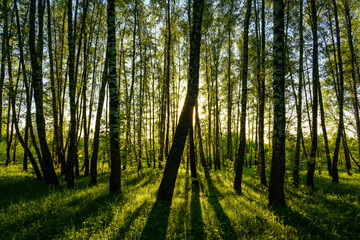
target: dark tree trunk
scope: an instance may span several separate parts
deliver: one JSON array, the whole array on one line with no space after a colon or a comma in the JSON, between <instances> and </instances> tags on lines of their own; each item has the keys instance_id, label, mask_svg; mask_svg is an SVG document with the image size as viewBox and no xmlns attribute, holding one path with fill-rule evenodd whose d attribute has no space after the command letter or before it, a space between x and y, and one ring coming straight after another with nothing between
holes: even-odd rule
<instances>
[{"instance_id":1,"label":"dark tree trunk","mask_svg":"<svg viewBox=\"0 0 360 240\"><path fill-rule=\"evenodd\" d=\"M109 99L110 97L109 106L109 117L110 139L110 152L111 162L110 185L110 193L115 194L121 193L121 164L120 153L119 130L118 112L119 106L119 100L117 84L116 61L116 42L115 11L115 0L108 0L107 15L107 31L108 43L109 63L109 74L108 78L109 86Z\"/></svg>"},{"instance_id":2,"label":"dark tree trunk","mask_svg":"<svg viewBox=\"0 0 360 240\"><path fill-rule=\"evenodd\" d=\"M167 123L166 125L166 129L165 148L165 159L166 157L167 159L169 150L168 151L169 145L169 138L170 118L170 71L171 61L170 63L171 55L171 24L170 17L171 19L170 12L170 0L168 0L166 5L167 5L166 23L167 31L166 52L166 61L165 80L165 84L166 104L166 113L167 111L166 118Z\"/></svg>"},{"instance_id":3,"label":"dark tree trunk","mask_svg":"<svg viewBox=\"0 0 360 240\"><path fill-rule=\"evenodd\" d=\"M267 184L265 172L265 167L266 169L265 163L264 140L264 131L265 109L265 74L266 76L265 60L266 56L265 55L265 19L265 0L262 0L261 19L262 19L261 23L262 27L261 32L262 32L262 36L261 41L262 39L261 48L262 46L261 53L261 68L259 92L259 149L260 171L260 179L262 184L266 186Z\"/></svg>"},{"instance_id":4,"label":"dark tree trunk","mask_svg":"<svg viewBox=\"0 0 360 240\"><path fill-rule=\"evenodd\" d=\"M99 98L97 107L98 107L96 116L95 125L94 135L92 147L92 152L90 170L91 179L90 182L91 185L95 185L97 182L97 163L98 159L99 143L101 119L104 103L105 95L105 91L107 82L108 74L108 51L107 51L105 59L105 63L102 78L101 84L99 92Z\"/></svg>"},{"instance_id":5,"label":"dark tree trunk","mask_svg":"<svg viewBox=\"0 0 360 240\"><path fill-rule=\"evenodd\" d=\"M212 142L212 137L211 133L212 129L211 119L212 113L211 108L212 110L212 98L210 88L211 90L209 77L208 70L208 52L207 35L205 35L205 41L206 45L205 50L205 74L206 74L205 78L207 87L207 94L208 114L208 136L207 140L208 148L207 146L208 151L208 155L207 164L211 169L212 163L212 156L211 151L212 147L211 140Z\"/></svg>"},{"instance_id":6,"label":"dark tree trunk","mask_svg":"<svg viewBox=\"0 0 360 240\"><path fill-rule=\"evenodd\" d=\"M311 25L313 37L313 73L312 80L313 90L312 119L312 136L311 141L312 141L310 157L307 164L308 165L307 180L307 186L313 188L314 188L314 184L313 180L315 169L316 158L317 146L317 130L318 108L318 88L319 78L318 55L318 39L317 26L317 11L316 4L315 0L310 0L311 10Z\"/></svg>"},{"instance_id":7,"label":"dark tree trunk","mask_svg":"<svg viewBox=\"0 0 360 240\"><path fill-rule=\"evenodd\" d=\"M196 163L196 157L195 155L196 153L194 141L193 126L193 116L191 116L189 131L188 140L189 138L190 150L190 169L191 175L192 185L198 186L199 184L197 176ZM193 111L192 110L191 115L193 115Z\"/></svg>"},{"instance_id":8,"label":"dark tree trunk","mask_svg":"<svg viewBox=\"0 0 360 240\"><path fill-rule=\"evenodd\" d=\"M7 15L8 11L7 6L7 0L3 0L2 7L3 16L4 25L1 42L1 60L0 65L1 63L0 70L0 138L1 140L2 126L2 122L3 97L4 83L5 77L5 73L6 53L6 43L8 38L8 34L7 19Z\"/></svg>"},{"instance_id":9,"label":"dark tree trunk","mask_svg":"<svg viewBox=\"0 0 360 240\"><path fill-rule=\"evenodd\" d=\"M138 2L139 1L135 0L134 13L134 27L133 31L132 48L132 55L131 76L131 80L130 93L128 93L127 87L126 90L126 97L127 95L126 104L126 144L125 148L127 152L130 152L131 144L130 134L131 128L131 108L134 89L135 77L136 79L135 72L136 51L136 41L137 21L137 7ZM127 164L126 157L125 157L123 165L123 169L125 170L127 166L126 167Z\"/></svg>"},{"instance_id":10,"label":"dark tree trunk","mask_svg":"<svg viewBox=\"0 0 360 240\"><path fill-rule=\"evenodd\" d=\"M77 80L74 75L74 64L75 56L74 58L75 50L75 41L73 33L72 8L72 0L68 0L67 4L68 12L68 48L69 54L68 61L69 81L70 117L70 144L68 149L67 170L66 176L67 181L67 185L70 189L74 187L74 165L76 158L77 153L76 132L76 127L77 123L76 118L76 103L75 99L76 95L76 82Z\"/></svg>"},{"instance_id":11,"label":"dark tree trunk","mask_svg":"<svg viewBox=\"0 0 360 240\"><path fill-rule=\"evenodd\" d=\"M199 78L201 35L202 16L204 3L204 0L194 0L193 5L193 19L190 43L190 56L189 73L188 90L185 101L176 130L172 146L167 159L162 180L159 189L157 198L160 200L164 200L171 203L179 166L185 143L187 134L190 124L192 114L191 113L196 102L198 93Z\"/></svg>"},{"instance_id":12,"label":"dark tree trunk","mask_svg":"<svg viewBox=\"0 0 360 240\"><path fill-rule=\"evenodd\" d=\"M47 14L48 19L47 23L48 37L48 47L50 66L50 80L51 84L52 104L53 119L54 137L54 143L56 151L56 155L58 159L58 160L62 165L65 161L65 158L62 153L61 150L59 142L59 137L58 116L57 100L56 95L56 86L54 74L53 52L52 47L53 44L52 39L52 33L51 29L52 25L51 20L51 11L50 2L51 1L47 0Z\"/></svg>"},{"instance_id":13,"label":"dark tree trunk","mask_svg":"<svg viewBox=\"0 0 360 240\"><path fill-rule=\"evenodd\" d=\"M273 47L274 51L273 76L274 113L273 142L273 152L271 164L271 168L269 186L269 207L285 206L284 187L285 163L285 127L286 123L285 118L285 62L284 35L284 10L285 6L283 0L275 0L273 6L274 38Z\"/></svg>"},{"instance_id":14,"label":"dark tree trunk","mask_svg":"<svg viewBox=\"0 0 360 240\"><path fill-rule=\"evenodd\" d=\"M202 166L204 169L205 175L206 177L210 176L208 167L206 163L205 157L203 149L203 146L201 134L201 130L199 117L198 110L198 105L196 105L195 110L195 120L196 128L198 132L199 149L200 155L200 159Z\"/></svg>"},{"instance_id":15,"label":"dark tree trunk","mask_svg":"<svg viewBox=\"0 0 360 240\"><path fill-rule=\"evenodd\" d=\"M345 132L345 131L344 129L342 136L343 145L345 158L345 163L348 175L352 175L352 173L351 168L352 170L350 156L350 151L348 147L347 140Z\"/></svg>"},{"instance_id":16,"label":"dark tree trunk","mask_svg":"<svg viewBox=\"0 0 360 240\"><path fill-rule=\"evenodd\" d=\"M4 60L5 60L8 66L8 70L7 74L8 80L8 84L9 84L11 88L13 83L12 76L11 61L10 52L9 35L8 28L9 30L8 21L8 4L7 0L3 0L3 9L4 27L4 31L3 31L5 43L4 46L5 47L4 52L5 56ZM11 146L13 135L13 123L11 115L11 96L9 96L8 103L7 115L6 134L6 157L5 166L8 166L10 163L10 154Z\"/></svg>"},{"instance_id":17,"label":"dark tree trunk","mask_svg":"<svg viewBox=\"0 0 360 240\"><path fill-rule=\"evenodd\" d=\"M87 110L86 112L87 106L87 99L86 94L87 96L87 92L88 64L88 54L87 49L88 41L86 31L86 21L87 13L89 2L88 0L85 1L84 11L82 19L81 33L82 32L81 36L84 36L84 47L83 45L84 51L84 59L83 80L82 91L83 107L82 112L83 110L83 123L84 145L84 163L85 171L84 175L86 176L89 175L89 151L88 147L89 143L89 139L87 126ZM78 55L80 55L80 52L78 52ZM80 45L81 44L81 40L79 44Z\"/></svg>"},{"instance_id":18,"label":"dark tree trunk","mask_svg":"<svg viewBox=\"0 0 360 240\"><path fill-rule=\"evenodd\" d=\"M248 45L249 37L248 39L249 31L249 27L251 11L251 0L247 0L245 17L244 24L244 31L243 54L243 58L242 81L241 107L240 133L240 139L238 152L238 156L235 162L235 171L234 188L240 195L242 191L241 188L243 167L244 163L246 147L246 115L247 93L247 88L248 66Z\"/></svg>"},{"instance_id":19,"label":"dark tree trunk","mask_svg":"<svg viewBox=\"0 0 360 240\"><path fill-rule=\"evenodd\" d=\"M231 71L231 57L232 53L231 48L231 40L232 26L233 20L232 22L233 15L232 17L233 7L234 1L231 1L230 12L230 14L228 22L228 70L228 80L227 85L228 90L227 103L227 115L228 113L227 120L227 158L228 160L233 161L232 139L232 102L233 96L232 97L233 88L232 90Z\"/></svg>"},{"instance_id":20,"label":"dark tree trunk","mask_svg":"<svg viewBox=\"0 0 360 240\"><path fill-rule=\"evenodd\" d=\"M303 76L303 61L304 49L303 26L303 0L300 0L300 12L299 35L300 41L299 46L300 50L299 51L299 68L298 72L299 78L298 93L297 116L297 130L296 145L295 156L293 174L293 185L296 187L300 186L299 185L300 177L299 177L300 155L300 144L302 133L302 124L301 126L302 118L302 98Z\"/></svg>"},{"instance_id":21,"label":"dark tree trunk","mask_svg":"<svg viewBox=\"0 0 360 240\"><path fill-rule=\"evenodd\" d=\"M1 140L2 128L2 120L3 114L2 116L3 104L3 91L5 75L5 71L6 55L6 44L7 35L6 37L7 32L7 28L4 27L4 30L2 36L1 50L2 57L1 55L0 70L0 138ZM6 6L7 2L7 0L3 0L3 15L4 21L5 19L7 14L7 10L4 6Z\"/></svg>"},{"instance_id":22,"label":"dark tree trunk","mask_svg":"<svg viewBox=\"0 0 360 240\"><path fill-rule=\"evenodd\" d=\"M343 113L344 91L344 86L343 69L343 65L341 51L341 44L339 23L338 19L337 4L335 0L333 0L333 7L335 19L335 25L337 52L339 71L339 122L336 140L335 142L335 146L333 158L332 171L332 182L335 183L339 183L338 170L337 168L339 151L340 149L340 142L341 140L344 127L343 118Z\"/></svg>"},{"instance_id":23,"label":"dark tree trunk","mask_svg":"<svg viewBox=\"0 0 360 240\"><path fill-rule=\"evenodd\" d=\"M42 67L39 63L42 58L42 53L38 55L35 46L35 24L36 4L36 0L31 0L30 7L29 26L29 42L30 54L32 70L32 79L34 91L34 95L36 108L36 116L37 130L39 138L44 166L45 170L44 174L44 178L47 183L55 185L59 184L55 171L51 154L46 140L45 121L43 107L43 94L42 71ZM42 26L41 22L43 17L43 9L38 13L39 17L39 36L39 40L42 36ZM39 44L39 47L42 51L42 44ZM40 1L39 5L42 5L42 1Z\"/></svg>"},{"instance_id":24,"label":"dark tree trunk","mask_svg":"<svg viewBox=\"0 0 360 240\"><path fill-rule=\"evenodd\" d=\"M318 82L318 89L319 103L320 109L321 123L323 135L324 140L325 150L327 160L327 164L329 176L331 176L331 158L329 149L329 145L328 140L326 127L325 120L325 116L323 104L322 94L320 82Z\"/></svg>"},{"instance_id":25,"label":"dark tree trunk","mask_svg":"<svg viewBox=\"0 0 360 240\"><path fill-rule=\"evenodd\" d=\"M217 36L213 47L212 48L212 53L214 61L214 65L212 66L211 67L212 84L215 84L215 94L212 94L213 101L215 102L214 111L214 137L214 151L213 149L214 155L214 170L220 170L220 118L220 114L219 97L218 99L219 91L219 79L218 79L220 51L221 47L222 44L220 40L220 36ZM215 34L219 34L219 30L218 32Z\"/></svg>"},{"instance_id":26,"label":"dark tree trunk","mask_svg":"<svg viewBox=\"0 0 360 240\"><path fill-rule=\"evenodd\" d=\"M359 154L360 152L360 120L359 107L359 103L357 91L358 91L356 76L356 57L353 40L352 31L352 17L350 13L350 10L349 1L347 0L344 1L345 5L345 14L347 29L347 35L350 53L351 67L351 75L352 79L353 95L354 99L353 100L353 107L355 111L355 116L356 128L357 136L358 148ZM359 77L358 75L359 79L360 81L360 75Z\"/></svg>"}]
</instances>

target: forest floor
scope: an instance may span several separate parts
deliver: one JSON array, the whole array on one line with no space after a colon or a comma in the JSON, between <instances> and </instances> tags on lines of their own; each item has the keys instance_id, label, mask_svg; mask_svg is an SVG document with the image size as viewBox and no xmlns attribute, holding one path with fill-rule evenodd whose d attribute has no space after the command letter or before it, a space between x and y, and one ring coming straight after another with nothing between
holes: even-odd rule
<instances>
[{"instance_id":1,"label":"forest floor","mask_svg":"<svg viewBox=\"0 0 360 240\"><path fill-rule=\"evenodd\" d=\"M109 196L108 185L109 173L100 173L97 186L88 187L89 177L76 177L76 187L72 190L67 189L61 176L61 185L53 187L35 180L33 175L22 172L20 165L13 165L6 168L2 165L0 169L0 239L147 239L348 239L360 239L360 175L358 171L352 176L348 176L345 171L340 171L340 185L334 185L324 171L321 175L316 173L314 191L302 186L295 190L290 184L290 177L285 181L287 208L275 211L267 208L267 188L260 185L256 172L252 169L244 169L243 182L243 195L237 195L233 188L234 173L226 171L211 171L211 178L205 178L203 172L199 174L200 187L192 187L190 173L181 165L177 181L172 204L170 209L160 202L156 202L156 194L162 175L161 170L144 168L141 180L134 168L122 172L122 195L115 197Z\"/></svg>"}]
</instances>

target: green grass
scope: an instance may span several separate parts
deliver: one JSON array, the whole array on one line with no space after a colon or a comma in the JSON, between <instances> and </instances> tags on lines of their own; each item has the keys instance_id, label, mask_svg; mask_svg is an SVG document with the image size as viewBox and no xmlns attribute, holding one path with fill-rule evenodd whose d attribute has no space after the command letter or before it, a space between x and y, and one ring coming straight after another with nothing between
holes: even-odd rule
<instances>
[{"instance_id":1,"label":"green grass","mask_svg":"<svg viewBox=\"0 0 360 240\"><path fill-rule=\"evenodd\" d=\"M35 180L33 176L21 171L21 165L12 165L7 168L0 166L0 239L173 239L360 239L360 173L349 176L344 171L340 172L341 185L334 185L325 172L315 177L316 189L313 191L303 186L296 190L286 181L286 192L287 208L278 211L270 210L267 206L267 188L260 185L254 169L245 169L243 179L243 196L237 195L232 186L234 173L225 171L211 172L211 178L207 178L200 172L200 187L191 187L190 172L180 168L171 209L161 202L156 202L156 193L163 173L157 169L144 169L142 179L138 179L137 170L131 169L122 172L122 195L117 197L109 196L108 185L109 173L99 174L99 185L88 187L89 177L80 177L75 180L76 187L72 191L66 188L62 178L60 186L50 187L43 183Z\"/></svg>"}]
</instances>

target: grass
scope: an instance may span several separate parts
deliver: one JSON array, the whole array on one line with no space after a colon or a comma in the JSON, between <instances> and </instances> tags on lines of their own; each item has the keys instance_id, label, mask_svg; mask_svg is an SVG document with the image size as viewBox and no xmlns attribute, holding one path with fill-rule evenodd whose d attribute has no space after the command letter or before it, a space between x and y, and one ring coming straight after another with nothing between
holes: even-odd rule
<instances>
[{"instance_id":1,"label":"grass","mask_svg":"<svg viewBox=\"0 0 360 240\"><path fill-rule=\"evenodd\" d=\"M88 187L89 177L80 177L75 180L76 187L72 191L66 188L62 178L60 186L50 187L42 182L36 181L32 175L22 172L20 165L13 165L9 167L0 166L0 239L272 239L360 239L360 173L348 176L344 170L340 172L341 185L334 185L325 173L315 176L316 190L311 190L303 186L298 189L291 188L290 181L286 181L286 192L287 208L275 211L267 207L267 188L260 185L258 177L253 169L245 169L243 179L243 195L237 195L232 186L234 173L226 171L211 172L211 178L205 178L203 172L199 173L200 187L191 186L190 173L181 166L176 184L171 208L161 202L156 202L156 192L163 173L157 169L144 169L142 179L139 179L135 169L128 169L122 173L122 196L110 197L108 193L108 173L99 174L99 185Z\"/></svg>"}]
</instances>

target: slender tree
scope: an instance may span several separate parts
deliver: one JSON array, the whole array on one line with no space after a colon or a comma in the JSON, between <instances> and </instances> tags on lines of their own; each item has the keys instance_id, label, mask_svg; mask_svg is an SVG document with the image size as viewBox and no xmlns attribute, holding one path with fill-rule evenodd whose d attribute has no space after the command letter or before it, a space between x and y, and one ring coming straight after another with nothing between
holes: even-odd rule
<instances>
[{"instance_id":1,"label":"slender tree","mask_svg":"<svg viewBox=\"0 0 360 240\"><path fill-rule=\"evenodd\" d=\"M105 94L106 85L108 80L108 51L106 51L105 63L102 78L101 84L99 92L99 97L97 107L97 111L95 123L94 138L93 136L92 153L91 158L90 173L91 177L90 182L91 185L95 185L97 182L97 168L98 156L99 146L100 140L99 142L100 132L101 118L104 104Z\"/></svg>"},{"instance_id":2,"label":"slender tree","mask_svg":"<svg viewBox=\"0 0 360 240\"><path fill-rule=\"evenodd\" d=\"M360 80L360 72L357 73L358 75L358 80L357 82L356 76L356 71L357 59L354 47L354 42L352 28L352 17L350 13L350 6L352 1L346 0L344 2L345 12L346 26L348 42L350 53L351 68L352 88L353 88L352 92L353 96L353 106L355 113L356 130L357 134L358 150L360 154L360 123L359 102L358 95L357 93L358 89L357 85Z\"/></svg>"},{"instance_id":3,"label":"slender tree","mask_svg":"<svg viewBox=\"0 0 360 240\"><path fill-rule=\"evenodd\" d=\"M190 123L188 138L190 146L190 167L191 175L192 185L197 186L199 185L197 173L196 164L196 158L195 154L196 150L195 150L193 125L193 116L192 117ZM192 115L193 115L193 111L191 114Z\"/></svg>"},{"instance_id":4,"label":"slender tree","mask_svg":"<svg viewBox=\"0 0 360 240\"><path fill-rule=\"evenodd\" d=\"M313 72L312 79L313 90L312 119L312 132L311 143L312 141L310 157L307 164L308 166L307 179L307 186L314 188L313 175L314 177L317 148L317 130L318 108L318 88L319 78L318 55L318 49L317 16L317 9L315 0L310 0L311 10L311 25L313 37Z\"/></svg>"},{"instance_id":5,"label":"slender tree","mask_svg":"<svg viewBox=\"0 0 360 240\"><path fill-rule=\"evenodd\" d=\"M261 41L261 70L259 86L259 149L260 171L260 179L262 184L266 186L267 182L266 180L265 169L266 168L265 163L264 139L264 131L265 109L265 80L266 72L265 74L266 69L265 62L266 57L265 46L265 10L265 0L262 0L261 15L261 30L262 34Z\"/></svg>"},{"instance_id":6,"label":"slender tree","mask_svg":"<svg viewBox=\"0 0 360 240\"><path fill-rule=\"evenodd\" d=\"M206 177L210 176L208 166L206 162L203 148L203 144L201 134L201 130L199 117L198 108L198 103L195 107L195 123L198 134L199 149L200 155L200 159L202 166L204 169L205 175Z\"/></svg>"},{"instance_id":7,"label":"slender tree","mask_svg":"<svg viewBox=\"0 0 360 240\"><path fill-rule=\"evenodd\" d=\"M58 116L57 100L56 95L56 86L54 73L53 52L52 47L53 43L52 39L51 8L50 2L51 1L47 0L47 23L48 45L49 58L50 66L50 81L51 85L52 103L53 122L54 136L53 138L56 151L56 155L58 159L59 162L63 163L65 160L64 155L62 154L59 142L59 137Z\"/></svg>"},{"instance_id":8,"label":"slender tree","mask_svg":"<svg viewBox=\"0 0 360 240\"><path fill-rule=\"evenodd\" d=\"M38 64L42 61L42 54L38 55L35 45L35 24L36 4L36 0L31 0L30 4L29 27L29 43L30 55L32 70L32 81L33 85L35 102L36 112L36 118L37 130L41 148L42 158L45 170L44 174L44 178L47 183L56 185L59 183L56 175L51 154L47 143L45 127L45 121L43 107L43 94L42 71L42 64ZM39 20L39 39L41 39L42 35L42 25ZM42 20L43 14L43 7L39 7L40 11L38 14L40 20ZM37 44L39 45L38 49L43 47L42 44ZM41 0L38 5L43 5Z\"/></svg>"},{"instance_id":9,"label":"slender tree","mask_svg":"<svg viewBox=\"0 0 360 240\"><path fill-rule=\"evenodd\" d=\"M68 14L68 49L69 53L68 58L68 70L69 82L70 116L70 144L68 149L67 170L67 186L70 188L74 187L74 164L76 157L77 153L76 138L76 127L77 123L76 118L76 104L75 100L76 94L76 79L74 75L74 64L75 56L74 58L75 50L75 41L73 33L72 5L72 0L68 0L67 4Z\"/></svg>"},{"instance_id":10,"label":"slender tree","mask_svg":"<svg viewBox=\"0 0 360 240\"><path fill-rule=\"evenodd\" d=\"M300 154L300 144L302 133L302 128L301 124L302 120L302 98L303 76L303 63L304 47L303 24L303 0L299 0L300 15L299 28L299 36L300 40L299 47L299 68L298 72L299 78L298 93L297 116L297 130L296 145L295 156L293 174L293 185L298 188L299 182L299 176Z\"/></svg>"},{"instance_id":11,"label":"slender tree","mask_svg":"<svg viewBox=\"0 0 360 240\"><path fill-rule=\"evenodd\" d=\"M241 187L243 167L244 162L245 158L246 144L246 115L247 93L247 88L248 66L248 46L249 38L248 40L249 31L249 27L251 11L251 6L252 0L247 0L246 6L246 10L244 24L244 30L243 53L243 57L242 82L241 105L240 135L240 139L237 158L235 162L235 171L234 188L240 195L241 191Z\"/></svg>"},{"instance_id":12,"label":"slender tree","mask_svg":"<svg viewBox=\"0 0 360 240\"><path fill-rule=\"evenodd\" d=\"M332 182L335 183L339 183L337 164L338 164L338 158L340 146L340 142L342 137L342 135L344 128L343 115L344 93L344 83L343 68L343 64L341 50L341 43L339 23L338 17L337 4L335 0L332 1L333 7L335 19L335 30L336 36L337 54L339 70L339 120L336 140L335 142L335 146L333 158L332 171Z\"/></svg>"}]
</instances>

